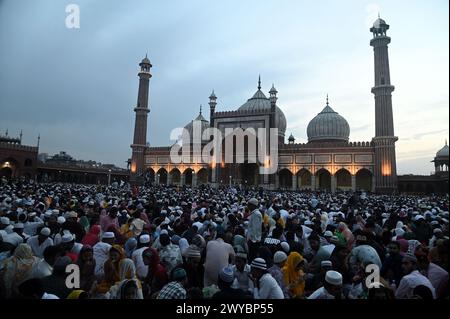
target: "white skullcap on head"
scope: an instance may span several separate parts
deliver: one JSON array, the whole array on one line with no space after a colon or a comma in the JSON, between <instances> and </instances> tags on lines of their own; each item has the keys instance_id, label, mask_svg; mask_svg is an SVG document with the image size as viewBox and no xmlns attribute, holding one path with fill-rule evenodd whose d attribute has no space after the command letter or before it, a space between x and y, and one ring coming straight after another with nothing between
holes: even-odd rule
<instances>
[{"instance_id":1,"label":"white skullcap on head","mask_svg":"<svg viewBox=\"0 0 450 319\"><path fill-rule=\"evenodd\" d=\"M290 247L288 243L286 242L281 242L281 244L280 244L284 252L287 253L290 251Z\"/></svg>"},{"instance_id":2,"label":"white skullcap on head","mask_svg":"<svg viewBox=\"0 0 450 319\"><path fill-rule=\"evenodd\" d=\"M325 281L330 284L333 285L338 286L342 285L343 279L342 275L339 272L331 270L326 272Z\"/></svg>"},{"instance_id":3,"label":"white skullcap on head","mask_svg":"<svg viewBox=\"0 0 450 319\"><path fill-rule=\"evenodd\" d=\"M273 259L274 263L278 264L279 263L283 262L283 261L287 260L287 256L285 252L281 251L276 251L278 252L275 252Z\"/></svg>"},{"instance_id":4,"label":"white skullcap on head","mask_svg":"<svg viewBox=\"0 0 450 319\"><path fill-rule=\"evenodd\" d=\"M326 232L325 230L324 237L332 237L333 235L333 233L331 231L327 230Z\"/></svg>"},{"instance_id":5,"label":"white skullcap on head","mask_svg":"<svg viewBox=\"0 0 450 319\"><path fill-rule=\"evenodd\" d=\"M0 219L0 223L4 225L10 225L10 221L8 217L1 217Z\"/></svg>"},{"instance_id":6,"label":"white skullcap on head","mask_svg":"<svg viewBox=\"0 0 450 319\"><path fill-rule=\"evenodd\" d=\"M22 223L17 223L13 225L14 229L23 229L24 228L24 224Z\"/></svg>"},{"instance_id":7,"label":"white skullcap on head","mask_svg":"<svg viewBox=\"0 0 450 319\"><path fill-rule=\"evenodd\" d=\"M74 240L74 236L71 234L64 234L62 237L62 243L66 243L70 242Z\"/></svg>"},{"instance_id":8,"label":"white skullcap on head","mask_svg":"<svg viewBox=\"0 0 450 319\"><path fill-rule=\"evenodd\" d=\"M113 232L105 232L102 237L102 239L110 239L115 238L115 236Z\"/></svg>"},{"instance_id":9,"label":"white skullcap on head","mask_svg":"<svg viewBox=\"0 0 450 319\"><path fill-rule=\"evenodd\" d=\"M163 229L160 233L160 235L165 234L169 235L168 234L168 231L165 229Z\"/></svg>"},{"instance_id":10,"label":"white skullcap on head","mask_svg":"<svg viewBox=\"0 0 450 319\"><path fill-rule=\"evenodd\" d=\"M57 219L57 223L60 224L66 223L64 222L66 221L65 218L63 216L59 216Z\"/></svg>"},{"instance_id":11,"label":"white skullcap on head","mask_svg":"<svg viewBox=\"0 0 450 319\"><path fill-rule=\"evenodd\" d=\"M150 236L147 234L142 235L139 239L139 242L143 244L146 244L150 242Z\"/></svg>"},{"instance_id":12,"label":"white skullcap on head","mask_svg":"<svg viewBox=\"0 0 450 319\"><path fill-rule=\"evenodd\" d=\"M50 236L51 232L49 228L47 227L45 227L41 229L40 234L44 236Z\"/></svg>"}]
</instances>

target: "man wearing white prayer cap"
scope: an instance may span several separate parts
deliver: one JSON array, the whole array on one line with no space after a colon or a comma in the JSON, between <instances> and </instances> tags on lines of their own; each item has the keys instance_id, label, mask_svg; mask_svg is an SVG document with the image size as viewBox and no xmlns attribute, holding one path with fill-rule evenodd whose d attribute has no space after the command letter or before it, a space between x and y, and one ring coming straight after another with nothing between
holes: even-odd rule
<instances>
[{"instance_id":1,"label":"man wearing white prayer cap","mask_svg":"<svg viewBox=\"0 0 450 319\"><path fill-rule=\"evenodd\" d=\"M395 293L396 299L410 299L414 294L413 292L416 287L421 285L425 286L430 289L434 299L435 297L435 289L429 279L419 272L417 262L417 257L413 254L408 252L404 255L402 263L402 268L405 275L400 281L399 285Z\"/></svg>"},{"instance_id":2,"label":"man wearing white prayer cap","mask_svg":"<svg viewBox=\"0 0 450 319\"><path fill-rule=\"evenodd\" d=\"M49 237L51 233L50 229L48 227L44 227L40 230L39 234L31 237L27 240L27 243L31 248L33 252L34 256L38 257L39 258L43 258L43 254L45 249L49 246L53 246L53 240Z\"/></svg>"},{"instance_id":3,"label":"man wearing white prayer cap","mask_svg":"<svg viewBox=\"0 0 450 319\"><path fill-rule=\"evenodd\" d=\"M138 240L138 242L137 246L135 250L132 254L131 258L136 266L136 272L137 276L140 280L144 280L146 277L148 272L148 268L145 264L143 260L142 254L145 250L149 248L151 244L151 236L148 234L141 234Z\"/></svg>"},{"instance_id":4,"label":"man wearing white prayer cap","mask_svg":"<svg viewBox=\"0 0 450 319\"><path fill-rule=\"evenodd\" d=\"M312 294L307 299L342 299L342 289L343 279L342 275L338 272L333 270L326 271L324 286L318 289Z\"/></svg>"},{"instance_id":5,"label":"man wearing white prayer cap","mask_svg":"<svg viewBox=\"0 0 450 319\"><path fill-rule=\"evenodd\" d=\"M17 223L13 225L11 225L13 229L12 233L7 234L6 238L3 238L4 242L10 243L16 247L25 241L25 237L23 235L23 224L21 223Z\"/></svg>"}]
</instances>

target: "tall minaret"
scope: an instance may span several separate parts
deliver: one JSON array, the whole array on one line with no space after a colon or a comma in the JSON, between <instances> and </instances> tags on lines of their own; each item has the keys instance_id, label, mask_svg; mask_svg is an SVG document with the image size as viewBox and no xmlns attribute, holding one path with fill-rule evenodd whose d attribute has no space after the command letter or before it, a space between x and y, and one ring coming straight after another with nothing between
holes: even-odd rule
<instances>
[{"instance_id":1,"label":"tall minaret","mask_svg":"<svg viewBox=\"0 0 450 319\"><path fill-rule=\"evenodd\" d=\"M375 191L378 193L384 193L391 194L397 190L397 179L396 164L395 143L398 139L394 134L394 130L392 104L392 98L391 94L394 90L394 86L391 85L390 78L388 51L388 45L392 39L385 34L389 27L384 20L378 18L370 30L373 34L373 38L369 43L374 49L374 61L375 85L371 90L375 97L375 136L373 140L375 148Z\"/></svg>"},{"instance_id":2,"label":"tall minaret","mask_svg":"<svg viewBox=\"0 0 450 319\"><path fill-rule=\"evenodd\" d=\"M144 153L147 142L147 116L150 111L148 107L149 81L152 76L150 73L150 69L152 66L146 54L146 56L139 65L141 69L138 74L139 78L139 86L137 104L136 108L134 110L136 114L135 119L135 126L133 142L131 146L132 150L130 182L138 182L142 177L144 170Z\"/></svg>"}]
</instances>

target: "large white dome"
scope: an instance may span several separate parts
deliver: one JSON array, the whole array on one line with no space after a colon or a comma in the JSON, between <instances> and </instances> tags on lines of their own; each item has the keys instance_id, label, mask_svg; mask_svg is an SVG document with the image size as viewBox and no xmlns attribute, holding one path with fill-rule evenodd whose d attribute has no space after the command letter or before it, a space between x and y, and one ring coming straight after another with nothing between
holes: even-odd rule
<instances>
[{"instance_id":1,"label":"large white dome","mask_svg":"<svg viewBox=\"0 0 450 319\"><path fill-rule=\"evenodd\" d=\"M336 112L329 106L328 101L326 106L317 116L312 119L308 125L307 130L308 140L309 142L318 141L343 141L347 142L349 140L350 128L348 122L340 115Z\"/></svg>"},{"instance_id":2,"label":"large white dome","mask_svg":"<svg viewBox=\"0 0 450 319\"><path fill-rule=\"evenodd\" d=\"M270 101L258 87L258 91L245 103L237 110L242 111L255 110L262 111L270 111L271 107ZM281 109L277 105L276 110L277 122L279 133L280 135L284 136L285 134L287 123L286 118L284 114Z\"/></svg>"}]
</instances>

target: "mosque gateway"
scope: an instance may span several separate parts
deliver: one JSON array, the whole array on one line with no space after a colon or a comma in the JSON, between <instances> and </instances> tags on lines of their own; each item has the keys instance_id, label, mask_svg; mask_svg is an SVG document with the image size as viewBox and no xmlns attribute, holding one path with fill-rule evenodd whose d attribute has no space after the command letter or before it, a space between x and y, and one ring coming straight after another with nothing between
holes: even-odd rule
<instances>
[{"instance_id":1,"label":"mosque gateway","mask_svg":"<svg viewBox=\"0 0 450 319\"><path fill-rule=\"evenodd\" d=\"M182 141L183 147L189 147L190 156L184 156L181 163L174 162L170 155L172 146L160 147L150 147L147 143L147 124L149 81L152 76L150 72L152 65L146 56L140 64L138 100L137 100L134 137L131 162L131 181L137 183L150 182L160 184L196 186L202 184L210 184L214 186L236 184L262 187L268 189L299 190L303 189L336 191L341 190L361 190L382 193L394 193L397 188L395 145L397 138L394 134L391 94L394 89L390 82L388 47L390 39L387 35L389 25L379 17L370 30L373 36L370 43L374 50L374 65L375 83L371 90L375 98L375 136L365 141L357 142L349 142L351 129L345 118L338 113L339 106L329 102L328 95L323 106L317 106L318 114L309 122L307 128L308 143L296 143L292 134L286 138L287 119L278 103L278 92L273 85L267 96L263 91L260 78L255 93L237 109L226 111L218 110L218 98L213 91L209 97L209 119L205 118L201 109L197 117L185 126L185 132L189 133L189 138ZM261 166L270 165L263 160L252 160L255 156L249 150L249 135L243 139L243 154L241 146L234 143L232 150L224 149L225 143L222 143L222 154L218 160L205 161L192 153L195 147L205 147L209 140L197 140L192 138L196 125L202 132L213 127L221 132L225 140L227 129L254 130L276 128L275 139L266 138L264 142L258 141L256 151L263 146L268 150L276 144L276 170L271 174L261 174L260 170ZM233 163L225 160L226 155L232 151Z\"/></svg>"}]
</instances>

